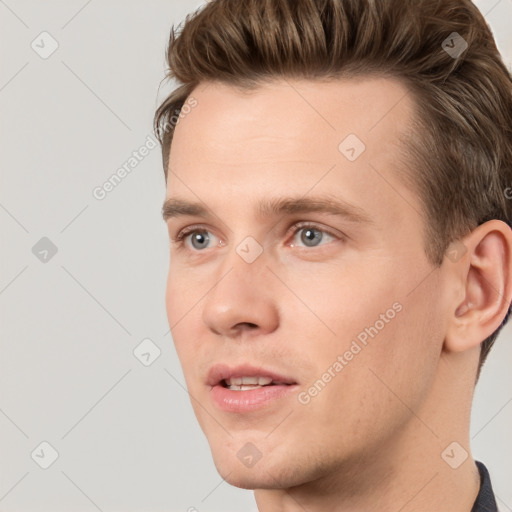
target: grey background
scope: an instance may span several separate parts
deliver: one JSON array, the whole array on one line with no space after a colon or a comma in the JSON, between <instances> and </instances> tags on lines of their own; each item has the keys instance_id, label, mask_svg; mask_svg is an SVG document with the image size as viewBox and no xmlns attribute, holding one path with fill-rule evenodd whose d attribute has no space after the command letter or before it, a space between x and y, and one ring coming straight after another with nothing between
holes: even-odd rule
<instances>
[{"instance_id":1,"label":"grey background","mask_svg":"<svg viewBox=\"0 0 512 512\"><path fill-rule=\"evenodd\" d=\"M152 117L159 100L169 92L171 85L159 86L164 74L164 53L171 25L202 4L197 1L76 0L72 1L0 0L0 153L1 163L0 218L2 249L0 273L0 512L177 511L256 511L253 493L230 487L216 472L206 440L195 421L167 324L164 299L168 260L168 235L160 214L165 188L159 147L155 148L100 202L91 192L107 180L152 134ZM502 511L512 510L512 371L512 326L502 334L488 361L476 392L471 429L473 455L488 466ZM495 32L508 66L512 67L512 0L477 2ZM42 31L48 31L60 46L49 58L43 60L30 46ZM162 353L149 367L134 356L133 350L147 337ZM49 238L59 251L43 263L32 251L43 236ZM39 445L46 440L60 455L47 470L36 464L49 461L50 451Z\"/></svg>"}]
</instances>

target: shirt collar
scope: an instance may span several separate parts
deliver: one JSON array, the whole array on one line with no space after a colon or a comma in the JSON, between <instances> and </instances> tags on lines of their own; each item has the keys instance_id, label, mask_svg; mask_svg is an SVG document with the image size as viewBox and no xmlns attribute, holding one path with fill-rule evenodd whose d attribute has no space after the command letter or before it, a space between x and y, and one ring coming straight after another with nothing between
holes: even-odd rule
<instances>
[{"instance_id":1,"label":"shirt collar","mask_svg":"<svg viewBox=\"0 0 512 512\"><path fill-rule=\"evenodd\" d=\"M478 461L475 461L479 471L481 484L479 493L473 506L471 512L498 512L497 506L488 471L484 464Z\"/></svg>"}]
</instances>

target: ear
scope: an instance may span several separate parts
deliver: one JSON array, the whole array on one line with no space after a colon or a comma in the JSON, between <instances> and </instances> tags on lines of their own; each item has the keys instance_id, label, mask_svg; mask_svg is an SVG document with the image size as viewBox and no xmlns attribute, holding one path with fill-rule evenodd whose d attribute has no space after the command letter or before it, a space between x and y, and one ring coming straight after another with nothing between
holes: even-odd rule
<instances>
[{"instance_id":1,"label":"ear","mask_svg":"<svg viewBox=\"0 0 512 512\"><path fill-rule=\"evenodd\" d=\"M460 241L455 242L449 247L443 263L457 290L452 305L452 312L448 320L448 325L444 348L449 351L456 352L463 351L478 346L500 326L508 311L512 298L512 231L508 225L498 220L492 220L482 224Z\"/></svg>"}]
</instances>

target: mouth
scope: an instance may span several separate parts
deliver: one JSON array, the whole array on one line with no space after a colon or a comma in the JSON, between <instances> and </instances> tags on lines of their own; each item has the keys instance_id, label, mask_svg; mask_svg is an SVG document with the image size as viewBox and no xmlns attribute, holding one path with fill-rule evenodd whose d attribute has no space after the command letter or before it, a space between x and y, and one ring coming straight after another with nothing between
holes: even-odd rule
<instances>
[{"instance_id":1,"label":"mouth","mask_svg":"<svg viewBox=\"0 0 512 512\"><path fill-rule=\"evenodd\" d=\"M233 377L221 380L219 383L223 387L232 391L246 391L269 386L282 385L291 385L284 382L274 380L270 377L264 376L246 376L242 377Z\"/></svg>"},{"instance_id":2,"label":"mouth","mask_svg":"<svg viewBox=\"0 0 512 512\"><path fill-rule=\"evenodd\" d=\"M233 368L226 365L214 365L208 375L207 383L210 387L212 401L220 409L226 412L244 413L267 407L273 403L288 396L297 389L298 383L292 378L267 369L247 365L243 365Z\"/></svg>"},{"instance_id":3,"label":"mouth","mask_svg":"<svg viewBox=\"0 0 512 512\"><path fill-rule=\"evenodd\" d=\"M249 386L251 390L255 387L261 387L275 385L293 385L298 383L292 378L261 366L255 366L247 364L243 364L233 367L223 364L216 364L210 368L207 377L206 383L211 386L223 385L221 386L235 390L242 390Z\"/></svg>"}]
</instances>

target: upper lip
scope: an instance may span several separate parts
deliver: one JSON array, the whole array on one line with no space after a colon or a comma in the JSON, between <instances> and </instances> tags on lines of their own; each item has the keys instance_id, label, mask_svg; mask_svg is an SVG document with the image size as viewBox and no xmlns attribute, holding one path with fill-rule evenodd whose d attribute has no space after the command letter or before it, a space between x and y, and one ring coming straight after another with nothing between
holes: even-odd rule
<instances>
[{"instance_id":1,"label":"upper lip","mask_svg":"<svg viewBox=\"0 0 512 512\"><path fill-rule=\"evenodd\" d=\"M210 368L207 377L207 385L214 386L220 384L225 379L231 378L256 376L273 378L271 379L275 382L289 384L296 384L295 380L287 376L283 375L271 370L266 369L262 366L260 367L244 364L233 367L225 364L216 364Z\"/></svg>"}]
</instances>

